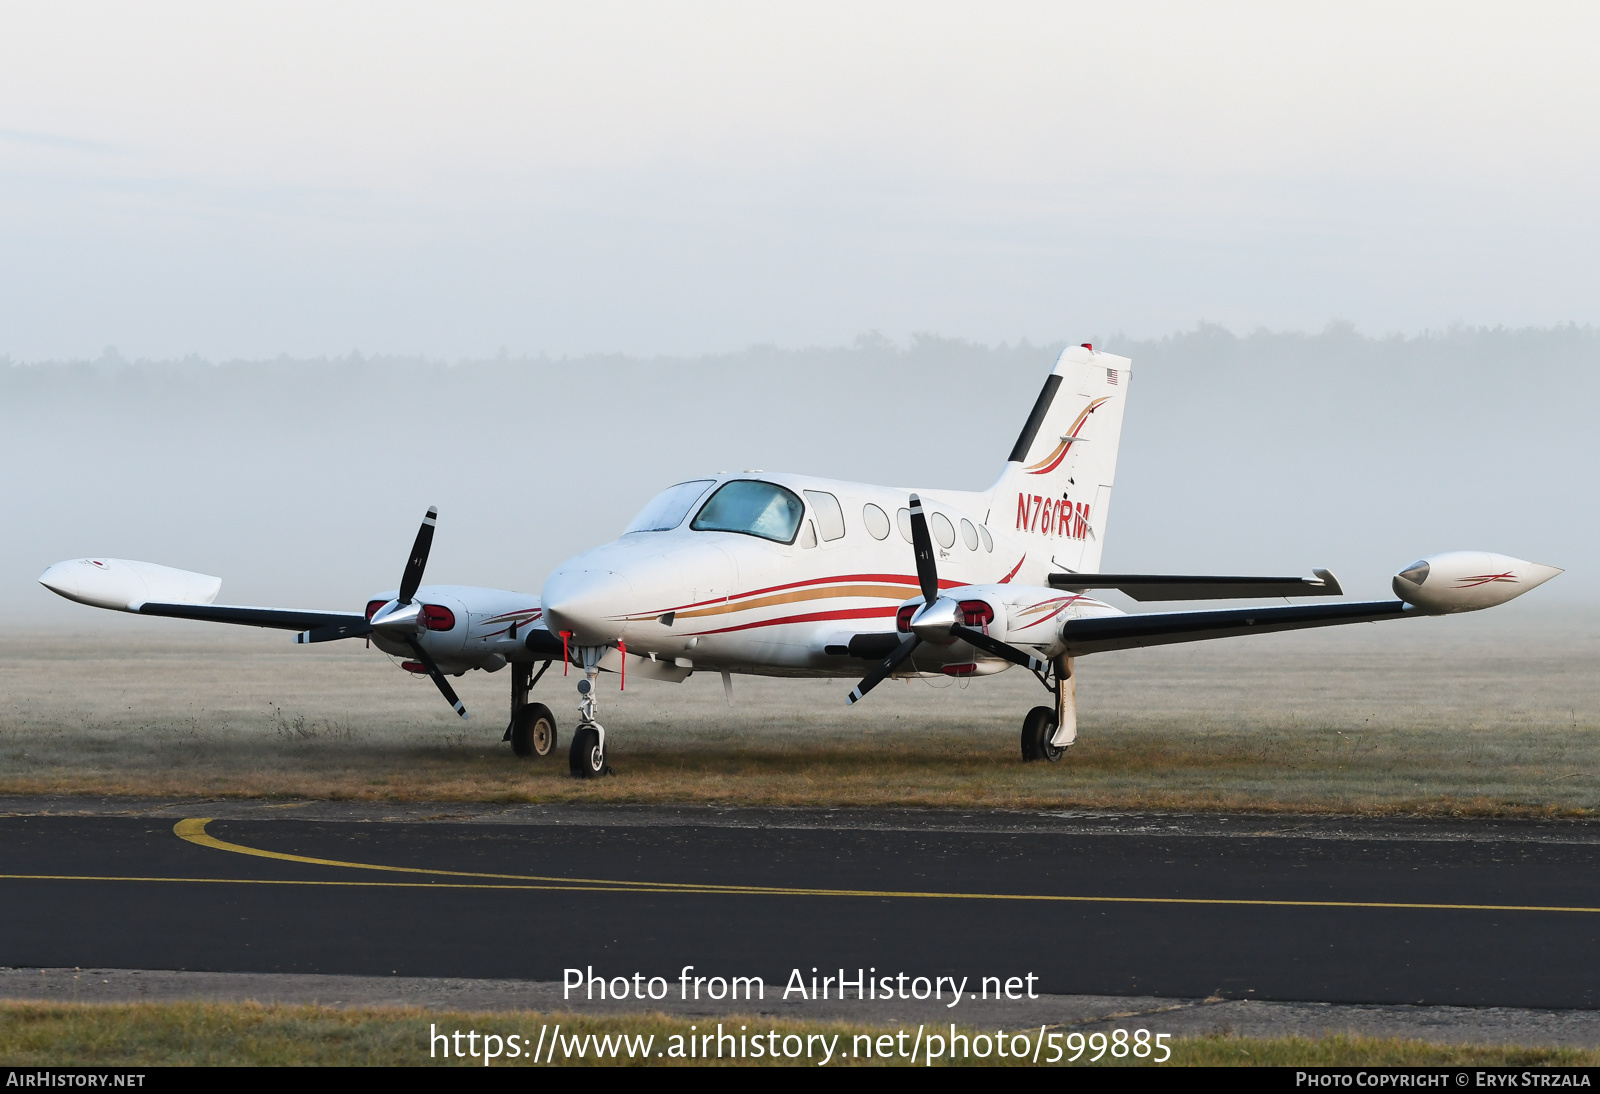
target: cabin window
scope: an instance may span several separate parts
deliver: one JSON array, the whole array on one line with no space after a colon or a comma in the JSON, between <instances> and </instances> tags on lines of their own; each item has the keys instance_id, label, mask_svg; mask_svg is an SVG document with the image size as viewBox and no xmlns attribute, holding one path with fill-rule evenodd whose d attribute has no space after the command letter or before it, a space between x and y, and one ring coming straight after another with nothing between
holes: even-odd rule
<instances>
[{"instance_id":1,"label":"cabin window","mask_svg":"<svg viewBox=\"0 0 1600 1094\"><path fill-rule=\"evenodd\" d=\"M805 496L811 503L821 537L825 541L832 541L844 537L846 530L842 509L836 497L831 493L816 491L804 491Z\"/></svg>"},{"instance_id":2,"label":"cabin window","mask_svg":"<svg viewBox=\"0 0 1600 1094\"><path fill-rule=\"evenodd\" d=\"M695 504L716 480L695 480L678 484L658 494L635 518L628 526L624 533L671 530L679 526Z\"/></svg>"},{"instance_id":3,"label":"cabin window","mask_svg":"<svg viewBox=\"0 0 1600 1094\"><path fill-rule=\"evenodd\" d=\"M867 503L862 510L863 522L869 534L879 541L886 538L890 531L890 523L887 515L883 509L874 504Z\"/></svg>"},{"instance_id":4,"label":"cabin window","mask_svg":"<svg viewBox=\"0 0 1600 1094\"><path fill-rule=\"evenodd\" d=\"M754 480L733 480L723 484L703 506L691 525L694 530L735 532L793 545L799 532L804 510L803 502L792 492L773 483Z\"/></svg>"},{"instance_id":5,"label":"cabin window","mask_svg":"<svg viewBox=\"0 0 1600 1094\"><path fill-rule=\"evenodd\" d=\"M948 549L954 546L956 532L951 522L944 514L935 512L931 514L929 521L930 528L935 539L942 548Z\"/></svg>"},{"instance_id":6,"label":"cabin window","mask_svg":"<svg viewBox=\"0 0 1600 1094\"><path fill-rule=\"evenodd\" d=\"M910 518L910 508L902 508L897 511L897 524L902 537L909 543L914 543Z\"/></svg>"},{"instance_id":7,"label":"cabin window","mask_svg":"<svg viewBox=\"0 0 1600 1094\"><path fill-rule=\"evenodd\" d=\"M980 534L985 551L992 553L994 549L994 543L991 535L986 526L980 525L978 529Z\"/></svg>"},{"instance_id":8,"label":"cabin window","mask_svg":"<svg viewBox=\"0 0 1600 1094\"><path fill-rule=\"evenodd\" d=\"M969 520L962 518L959 525L962 538L966 548L970 551L976 551L978 544L978 534L975 528Z\"/></svg>"}]
</instances>

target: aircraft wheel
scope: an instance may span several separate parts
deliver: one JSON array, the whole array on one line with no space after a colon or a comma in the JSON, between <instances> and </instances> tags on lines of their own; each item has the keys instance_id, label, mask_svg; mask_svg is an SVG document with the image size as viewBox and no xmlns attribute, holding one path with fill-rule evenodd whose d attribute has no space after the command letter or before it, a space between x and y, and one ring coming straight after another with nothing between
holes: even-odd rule
<instances>
[{"instance_id":1,"label":"aircraft wheel","mask_svg":"<svg viewBox=\"0 0 1600 1094\"><path fill-rule=\"evenodd\" d=\"M591 726L581 726L575 731L569 754L570 773L576 778L597 778L607 773L605 750L601 744L598 732Z\"/></svg>"},{"instance_id":2,"label":"aircraft wheel","mask_svg":"<svg viewBox=\"0 0 1600 1094\"><path fill-rule=\"evenodd\" d=\"M558 732L553 714L548 707L540 703L531 703L524 707L518 714L512 733L513 752L519 756L548 757L558 744Z\"/></svg>"},{"instance_id":3,"label":"aircraft wheel","mask_svg":"<svg viewBox=\"0 0 1600 1094\"><path fill-rule=\"evenodd\" d=\"M1058 762L1066 750L1049 743L1057 727L1057 714L1051 707L1039 706L1030 710L1024 721L1021 736L1021 750L1024 763L1042 759L1052 762Z\"/></svg>"}]
</instances>

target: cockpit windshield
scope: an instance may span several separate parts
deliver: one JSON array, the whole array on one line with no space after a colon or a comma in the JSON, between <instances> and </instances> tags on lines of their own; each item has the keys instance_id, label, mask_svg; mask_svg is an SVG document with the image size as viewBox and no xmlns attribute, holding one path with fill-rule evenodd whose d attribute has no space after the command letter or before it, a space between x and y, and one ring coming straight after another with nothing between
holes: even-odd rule
<instances>
[{"instance_id":1,"label":"cockpit windshield","mask_svg":"<svg viewBox=\"0 0 1600 1094\"><path fill-rule=\"evenodd\" d=\"M695 530L725 531L747 534L786 544L793 543L799 530L805 506L794 493L773 483L751 480L734 480L726 483L711 496L690 526Z\"/></svg>"},{"instance_id":2,"label":"cockpit windshield","mask_svg":"<svg viewBox=\"0 0 1600 1094\"><path fill-rule=\"evenodd\" d=\"M695 480L678 484L658 494L625 529L624 533L671 530L680 525L691 508L705 493L715 480Z\"/></svg>"}]
</instances>

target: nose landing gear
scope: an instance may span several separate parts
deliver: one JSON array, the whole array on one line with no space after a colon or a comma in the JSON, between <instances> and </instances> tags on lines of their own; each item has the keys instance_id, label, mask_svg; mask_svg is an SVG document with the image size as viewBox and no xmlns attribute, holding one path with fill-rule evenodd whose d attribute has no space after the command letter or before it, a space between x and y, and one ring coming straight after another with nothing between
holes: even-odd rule
<instances>
[{"instance_id":1,"label":"nose landing gear","mask_svg":"<svg viewBox=\"0 0 1600 1094\"><path fill-rule=\"evenodd\" d=\"M592 651L586 649L582 651L586 672L585 678L578 682L580 722L575 729L569 756L569 768L575 778L594 778L613 773L606 760L605 730L595 719L595 683L598 672L598 662L602 650L597 649Z\"/></svg>"}]
</instances>

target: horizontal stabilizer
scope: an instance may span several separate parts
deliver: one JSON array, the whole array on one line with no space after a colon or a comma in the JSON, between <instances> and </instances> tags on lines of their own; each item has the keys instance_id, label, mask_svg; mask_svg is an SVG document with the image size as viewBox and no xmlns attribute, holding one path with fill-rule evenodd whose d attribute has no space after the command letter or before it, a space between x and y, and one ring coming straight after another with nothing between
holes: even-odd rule
<instances>
[{"instance_id":1,"label":"horizontal stabilizer","mask_svg":"<svg viewBox=\"0 0 1600 1094\"><path fill-rule=\"evenodd\" d=\"M1050 586L1078 591L1094 589L1115 589L1138 601L1164 601L1324 596L1342 595L1342 589L1332 573L1324 569L1313 569L1314 577L1223 577L1183 575L1085 574L1057 573L1048 576Z\"/></svg>"},{"instance_id":2,"label":"horizontal stabilizer","mask_svg":"<svg viewBox=\"0 0 1600 1094\"><path fill-rule=\"evenodd\" d=\"M1314 605L1298 605L1188 612L1164 612L1072 619L1065 623L1061 632L1069 656L1245 635L1428 615L1397 600Z\"/></svg>"},{"instance_id":3,"label":"horizontal stabilizer","mask_svg":"<svg viewBox=\"0 0 1600 1094\"><path fill-rule=\"evenodd\" d=\"M353 637L372 629L362 614L323 611L218 605L145 602L137 607L138 614L237 624L285 630L317 632L330 627L346 629L350 632L337 637ZM326 640L313 637L310 641Z\"/></svg>"}]
</instances>

